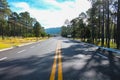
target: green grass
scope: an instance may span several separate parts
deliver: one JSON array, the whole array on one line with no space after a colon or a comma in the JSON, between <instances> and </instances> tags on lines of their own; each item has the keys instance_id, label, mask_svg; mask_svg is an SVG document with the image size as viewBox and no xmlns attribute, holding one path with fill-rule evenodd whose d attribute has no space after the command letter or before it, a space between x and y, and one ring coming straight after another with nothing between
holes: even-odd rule
<instances>
[{"instance_id":1,"label":"green grass","mask_svg":"<svg viewBox=\"0 0 120 80\"><path fill-rule=\"evenodd\" d=\"M48 38L40 38L36 39L36 37L30 37L26 38L14 37L16 38L12 37L6 37L3 41L2 38L0 36L0 49L9 48L15 46L16 46L27 43L39 41L37 40L46 40Z\"/></svg>"}]
</instances>

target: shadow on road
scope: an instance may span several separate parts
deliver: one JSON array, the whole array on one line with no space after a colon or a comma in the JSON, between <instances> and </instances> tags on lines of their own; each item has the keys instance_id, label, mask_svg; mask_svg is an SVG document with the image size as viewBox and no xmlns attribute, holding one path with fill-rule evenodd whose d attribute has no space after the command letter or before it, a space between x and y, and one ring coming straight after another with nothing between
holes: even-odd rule
<instances>
[{"instance_id":1,"label":"shadow on road","mask_svg":"<svg viewBox=\"0 0 120 80\"><path fill-rule=\"evenodd\" d=\"M63 63L63 71L64 79L67 80L119 80L120 78L120 66L116 65L116 62L113 61L112 56L111 56L110 60L109 58L107 59L97 55L96 52L97 48L96 50L95 46L89 45L85 43L79 42L80 43L73 41L66 41L68 40L64 41L63 42L62 46L67 45L69 43L71 43L72 45L66 48L64 48L62 49ZM74 44L72 44L73 42Z\"/></svg>"},{"instance_id":2,"label":"shadow on road","mask_svg":"<svg viewBox=\"0 0 120 80\"><path fill-rule=\"evenodd\" d=\"M49 80L49 78L50 74L53 61L54 57L53 55L44 55L43 57L31 56L27 58L16 59L12 60L8 60L0 62L0 80Z\"/></svg>"}]
</instances>

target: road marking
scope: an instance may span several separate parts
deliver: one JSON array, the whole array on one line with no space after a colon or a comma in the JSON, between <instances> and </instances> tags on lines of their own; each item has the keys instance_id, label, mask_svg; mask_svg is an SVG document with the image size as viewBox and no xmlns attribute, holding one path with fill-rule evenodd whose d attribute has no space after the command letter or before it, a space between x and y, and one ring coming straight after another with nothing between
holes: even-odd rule
<instances>
[{"instance_id":1,"label":"road marking","mask_svg":"<svg viewBox=\"0 0 120 80\"><path fill-rule=\"evenodd\" d=\"M106 59L107 59L109 58L105 56L98 53L96 54Z\"/></svg>"},{"instance_id":2,"label":"road marking","mask_svg":"<svg viewBox=\"0 0 120 80\"><path fill-rule=\"evenodd\" d=\"M54 62L52 68L51 75L50 76L50 80L55 80L56 67L57 63L57 58L58 60L58 80L63 80L62 71L62 61L61 52L61 48L60 41L58 41L56 51L54 58Z\"/></svg>"},{"instance_id":3,"label":"road marking","mask_svg":"<svg viewBox=\"0 0 120 80\"><path fill-rule=\"evenodd\" d=\"M62 62L61 49L61 45L59 40L58 52L58 80L63 80L62 69Z\"/></svg>"},{"instance_id":4,"label":"road marking","mask_svg":"<svg viewBox=\"0 0 120 80\"><path fill-rule=\"evenodd\" d=\"M21 53L27 50L22 50L16 53Z\"/></svg>"},{"instance_id":5,"label":"road marking","mask_svg":"<svg viewBox=\"0 0 120 80\"><path fill-rule=\"evenodd\" d=\"M50 76L50 80L54 80L55 78L56 67L57 59L57 54L55 54L54 58L54 62L52 68L51 75Z\"/></svg>"},{"instance_id":6,"label":"road marking","mask_svg":"<svg viewBox=\"0 0 120 80\"><path fill-rule=\"evenodd\" d=\"M7 57L4 57L0 59L0 61L7 59Z\"/></svg>"},{"instance_id":7,"label":"road marking","mask_svg":"<svg viewBox=\"0 0 120 80\"><path fill-rule=\"evenodd\" d=\"M33 46L29 48L34 48L36 46Z\"/></svg>"}]
</instances>

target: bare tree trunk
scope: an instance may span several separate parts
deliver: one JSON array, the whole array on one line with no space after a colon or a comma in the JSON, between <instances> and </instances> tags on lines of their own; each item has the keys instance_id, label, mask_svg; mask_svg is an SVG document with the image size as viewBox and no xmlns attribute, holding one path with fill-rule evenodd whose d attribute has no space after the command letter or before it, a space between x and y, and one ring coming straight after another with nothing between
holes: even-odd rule
<instances>
[{"instance_id":1,"label":"bare tree trunk","mask_svg":"<svg viewBox=\"0 0 120 80\"><path fill-rule=\"evenodd\" d=\"M118 5L117 18L117 40L116 38L117 44L117 48L120 49L120 0L118 0Z\"/></svg>"},{"instance_id":2,"label":"bare tree trunk","mask_svg":"<svg viewBox=\"0 0 120 80\"><path fill-rule=\"evenodd\" d=\"M110 37L109 26L110 26L109 23L109 0L107 0L106 5L107 3L107 8L106 6L107 10L107 22L106 29L106 33L107 45L108 49L110 46Z\"/></svg>"},{"instance_id":3,"label":"bare tree trunk","mask_svg":"<svg viewBox=\"0 0 120 80\"><path fill-rule=\"evenodd\" d=\"M103 14L102 27L102 37L101 46L104 46L104 11L105 5L104 4L104 0L103 1Z\"/></svg>"},{"instance_id":4,"label":"bare tree trunk","mask_svg":"<svg viewBox=\"0 0 120 80\"><path fill-rule=\"evenodd\" d=\"M1 30L2 40L4 40L4 28L1 22Z\"/></svg>"},{"instance_id":5,"label":"bare tree trunk","mask_svg":"<svg viewBox=\"0 0 120 80\"><path fill-rule=\"evenodd\" d=\"M99 19L99 26L98 24L99 29L98 38L100 42L100 32L101 34L100 29L101 25L100 27L101 23L101 16L100 5L99 6L99 17L98 15Z\"/></svg>"},{"instance_id":6,"label":"bare tree trunk","mask_svg":"<svg viewBox=\"0 0 120 80\"><path fill-rule=\"evenodd\" d=\"M92 15L91 20L91 24L92 30L91 35L92 43L94 43L94 22L93 18L94 14L93 16L94 12L93 13L94 9L94 4L92 4L92 8L91 17Z\"/></svg>"}]
</instances>

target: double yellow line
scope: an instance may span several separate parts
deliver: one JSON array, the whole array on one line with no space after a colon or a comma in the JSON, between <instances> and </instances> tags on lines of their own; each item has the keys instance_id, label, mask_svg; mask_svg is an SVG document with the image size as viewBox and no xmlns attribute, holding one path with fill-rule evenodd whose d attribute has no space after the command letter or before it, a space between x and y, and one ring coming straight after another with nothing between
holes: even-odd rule
<instances>
[{"instance_id":1,"label":"double yellow line","mask_svg":"<svg viewBox=\"0 0 120 80\"><path fill-rule=\"evenodd\" d=\"M62 69L62 62L61 49L61 41L58 41L56 51L54 58L54 62L52 68L51 75L50 76L50 80L55 80L55 76L57 64L57 58L58 60L58 80L63 80Z\"/></svg>"}]
</instances>

